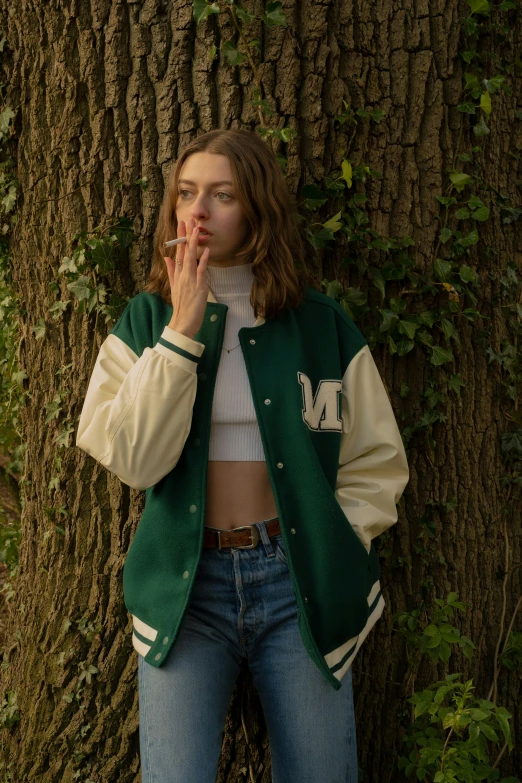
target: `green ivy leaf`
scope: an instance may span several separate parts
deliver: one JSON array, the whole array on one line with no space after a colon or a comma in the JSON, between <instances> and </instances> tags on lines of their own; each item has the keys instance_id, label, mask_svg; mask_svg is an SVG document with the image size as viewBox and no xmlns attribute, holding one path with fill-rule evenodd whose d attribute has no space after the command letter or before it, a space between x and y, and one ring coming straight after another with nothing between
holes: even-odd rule
<instances>
[{"instance_id":1,"label":"green ivy leaf","mask_svg":"<svg viewBox=\"0 0 522 783\"><path fill-rule=\"evenodd\" d=\"M455 212L455 213L454 217L458 220L462 220L469 219L470 215L470 211L466 208L462 208Z\"/></svg>"},{"instance_id":2,"label":"green ivy leaf","mask_svg":"<svg viewBox=\"0 0 522 783\"><path fill-rule=\"evenodd\" d=\"M466 83L466 90L471 91L473 98L478 98L481 92L481 88L480 83L476 75L469 72L465 72L464 75Z\"/></svg>"},{"instance_id":3,"label":"green ivy leaf","mask_svg":"<svg viewBox=\"0 0 522 783\"><path fill-rule=\"evenodd\" d=\"M351 163L347 160L342 160L342 177L345 181L347 183L347 187L350 188L352 187L352 175L353 173Z\"/></svg>"},{"instance_id":4,"label":"green ivy leaf","mask_svg":"<svg viewBox=\"0 0 522 783\"><path fill-rule=\"evenodd\" d=\"M435 323L437 319L437 314L433 311L424 311L416 316L419 323L423 325L427 326L431 328Z\"/></svg>"},{"instance_id":5,"label":"green ivy leaf","mask_svg":"<svg viewBox=\"0 0 522 783\"><path fill-rule=\"evenodd\" d=\"M342 287L340 282L336 280L332 280L327 284L326 293L329 297L336 299L338 298L342 290Z\"/></svg>"},{"instance_id":6,"label":"green ivy leaf","mask_svg":"<svg viewBox=\"0 0 522 783\"><path fill-rule=\"evenodd\" d=\"M430 333L425 330L419 330L416 336L417 340L430 347L434 346L434 339L431 333Z\"/></svg>"},{"instance_id":7,"label":"green ivy leaf","mask_svg":"<svg viewBox=\"0 0 522 783\"><path fill-rule=\"evenodd\" d=\"M476 210L484 206L484 202L475 194L470 197L470 198L467 203L471 211L472 210Z\"/></svg>"},{"instance_id":8,"label":"green ivy leaf","mask_svg":"<svg viewBox=\"0 0 522 783\"><path fill-rule=\"evenodd\" d=\"M301 192L301 196L304 200L303 206L308 209L314 210L326 203L327 199L319 188L314 184L303 185Z\"/></svg>"},{"instance_id":9,"label":"green ivy leaf","mask_svg":"<svg viewBox=\"0 0 522 783\"><path fill-rule=\"evenodd\" d=\"M489 119L490 113L491 115L492 107L490 93L487 91L481 94L480 101L480 107L484 112Z\"/></svg>"},{"instance_id":10,"label":"green ivy leaf","mask_svg":"<svg viewBox=\"0 0 522 783\"><path fill-rule=\"evenodd\" d=\"M461 376L458 372L457 374L452 375L448 381L448 389L455 392L460 397L460 389L466 385L462 380Z\"/></svg>"},{"instance_id":11,"label":"green ivy leaf","mask_svg":"<svg viewBox=\"0 0 522 783\"><path fill-rule=\"evenodd\" d=\"M399 356L403 356L410 352L414 348L415 342L411 340L401 340L397 342L397 353Z\"/></svg>"},{"instance_id":12,"label":"green ivy leaf","mask_svg":"<svg viewBox=\"0 0 522 783\"><path fill-rule=\"evenodd\" d=\"M383 300L385 297L385 281L383 276L379 269L373 269L371 273L372 281L377 288L380 292Z\"/></svg>"},{"instance_id":13,"label":"green ivy leaf","mask_svg":"<svg viewBox=\"0 0 522 783\"><path fill-rule=\"evenodd\" d=\"M456 331L454 326L452 322L445 318L441 318L440 324L446 338L448 340L454 335Z\"/></svg>"},{"instance_id":14,"label":"green ivy leaf","mask_svg":"<svg viewBox=\"0 0 522 783\"><path fill-rule=\"evenodd\" d=\"M483 116L481 114L479 121L473 128L474 135L478 137L483 137L489 134L490 130Z\"/></svg>"},{"instance_id":15,"label":"green ivy leaf","mask_svg":"<svg viewBox=\"0 0 522 783\"><path fill-rule=\"evenodd\" d=\"M217 2L211 3L206 2L206 0L193 0L193 16L197 24L204 20L211 14L219 14L220 12L219 6Z\"/></svg>"},{"instance_id":16,"label":"green ivy leaf","mask_svg":"<svg viewBox=\"0 0 522 783\"><path fill-rule=\"evenodd\" d=\"M477 56L477 54L476 50L467 50L463 52L459 52L460 55L467 64L471 63L473 59Z\"/></svg>"},{"instance_id":17,"label":"green ivy leaf","mask_svg":"<svg viewBox=\"0 0 522 783\"><path fill-rule=\"evenodd\" d=\"M401 319L398 324L398 332L407 336L410 340L414 340L416 330L421 326L417 323L413 322L406 319Z\"/></svg>"},{"instance_id":18,"label":"green ivy leaf","mask_svg":"<svg viewBox=\"0 0 522 783\"><path fill-rule=\"evenodd\" d=\"M502 433L501 440L501 451L504 453L512 452L518 456L522 456L522 429L506 433Z\"/></svg>"},{"instance_id":19,"label":"green ivy leaf","mask_svg":"<svg viewBox=\"0 0 522 783\"><path fill-rule=\"evenodd\" d=\"M448 281L451 276L452 272L452 263L443 259L437 258L434 263L434 274L437 280L443 282Z\"/></svg>"},{"instance_id":20,"label":"green ivy leaf","mask_svg":"<svg viewBox=\"0 0 522 783\"><path fill-rule=\"evenodd\" d=\"M471 215L474 220L484 221L488 219L490 214L489 208L485 206L482 206Z\"/></svg>"},{"instance_id":21,"label":"green ivy leaf","mask_svg":"<svg viewBox=\"0 0 522 783\"><path fill-rule=\"evenodd\" d=\"M438 366L453 360L453 354L450 348L444 348L440 346L432 346L432 353L430 357L430 361L433 365Z\"/></svg>"},{"instance_id":22,"label":"green ivy leaf","mask_svg":"<svg viewBox=\"0 0 522 783\"><path fill-rule=\"evenodd\" d=\"M463 112L461 113L475 114L476 112L476 107L474 103L470 102L464 102L466 103L459 104L457 107L458 111Z\"/></svg>"},{"instance_id":23,"label":"green ivy leaf","mask_svg":"<svg viewBox=\"0 0 522 783\"><path fill-rule=\"evenodd\" d=\"M463 247L467 247L476 244L479 239L478 229L474 229L466 235L468 236L457 239L456 242Z\"/></svg>"},{"instance_id":24,"label":"green ivy leaf","mask_svg":"<svg viewBox=\"0 0 522 783\"><path fill-rule=\"evenodd\" d=\"M390 309L397 313L403 313L406 309L406 301L402 298L390 298Z\"/></svg>"},{"instance_id":25,"label":"green ivy leaf","mask_svg":"<svg viewBox=\"0 0 522 783\"><path fill-rule=\"evenodd\" d=\"M240 64L247 59L247 56L239 52L235 45L234 45L232 41L226 41L221 44L221 50L227 60L229 65L236 66Z\"/></svg>"},{"instance_id":26,"label":"green ivy leaf","mask_svg":"<svg viewBox=\"0 0 522 783\"><path fill-rule=\"evenodd\" d=\"M412 237L408 236L404 236L401 241L402 247L414 246L415 242Z\"/></svg>"},{"instance_id":27,"label":"green ivy leaf","mask_svg":"<svg viewBox=\"0 0 522 783\"><path fill-rule=\"evenodd\" d=\"M35 336L35 339L40 340L44 338L46 334L46 324L44 319L40 318L37 323L32 329Z\"/></svg>"},{"instance_id":28,"label":"green ivy leaf","mask_svg":"<svg viewBox=\"0 0 522 783\"><path fill-rule=\"evenodd\" d=\"M465 186L471 182L471 177L463 172L453 171L449 176L450 180L459 192L463 190Z\"/></svg>"},{"instance_id":29,"label":"green ivy leaf","mask_svg":"<svg viewBox=\"0 0 522 783\"><path fill-rule=\"evenodd\" d=\"M238 17L242 22L246 24L251 22L257 19L256 15L245 9L240 7L241 6L234 5L235 11Z\"/></svg>"},{"instance_id":30,"label":"green ivy leaf","mask_svg":"<svg viewBox=\"0 0 522 783\"><path fill-rule=\"evenodd\" d=\"M268 2L265 9L265 13L263 17L263 20L267 26L271 26L275 25L280 26L287 26L286 17L282 9L282 3L278 1L276 2Z\"/></svg>"},{"instance_id":31,"label":"green ivy leaf","mask_svg":"<svg viewBox=\"0 0 522 783\"><path fill-rule=\"evenodd\" d=\"M459 271L459 275L464 282L471 282L475 280L476 276L474 270L465 264L461 264Z\"/></svg>"},{"instance_id":32,"label":"green ivy leaf","mask_svg":"<svg viewBox=\"0 0 522 783\"><path fill-rule=\"evenodd\" d=\"M367 300L367 294L361 291L360 287L349 287L344 290L343 296L343 300L349 304L357 307L361 307L366 304Z\"/></svg>"},{"instance_id":33,"label":"green ivy leaf","mask_svg":"<svg viewBox=\"0 0 522 783\"><path fill-rule=\"evenodd\" d=\"M486 0L466 0L467 3L471 10L471 14L476 14L488 16L490 11L490 3Z\"/></svg>"},{"instance_id":34,"label":"green ivy leaf","mask_svg":"<svg viewBox=\"0 0 522 783\"><path fill-rule=\"evenodd\" d=\"M374 122L379 123L381 122L386 115L384 111L376 109L375 109L370 112L372 118Z\"/></svg>"},{"instance_id":35,"label":"green ivy leaf","mask_svg":"<svg viewBox=\"0 0 522 783\"><path fill-rule=\"evenodd\" d=\"M75 262L72 258L64 257L58 271L61 273L67 272L73 274L78 271Z\"/></svg>"},{"instance_id":36,"label":"green ivy leaf","mask_svg":"<svg viewBox=\"0 0 522 783\"><path fill-rule=\"evenodd\" d=\"M451 237L453 233L450 229L446 227L441 230L439 237L442 244L445 244Z\"/></svg>"},{"instance_id":37,"label":"green ivy leaf","mask_svg":"<svg viewBox=\"0 0 522 783\"><path fill-rule=\"evenodd\" d=\"M398 321L398 317L393 311L389 310L385 310L378 308L379 312L380 312L382 317L379 332L389 331L394 328Z\"/></svg>"},{"instance_id":38,"label":"green ivy leaf","mask_svg":"<svg viewBox=\"0 0 522 783\"><path fill-rule=\"evenodd\" d=\"M340 219L342 213L340 210L336 215L329 219L326 223L322 224L323 228L326 230L334 232L338 231L342 227L342 223Z\"/></svg>"},{"instance_id":39,"label":"green ivy leaf","mask_svg":"<svg viewBox=\"0 0 522 783\"><path fill-rule=\"evenodd\" d=\"M81 301L81 300L88 299L93 292L89 286L90 281L88 277L83 275L78 278L70 283L67 284L67 287L76 298Z\"/></svg>"},{"instance_id":40,"label":"green ivy leaf","mask_svg":"<svg viewBox=\"0 0 522 783\"><path fill-rule=\"evenodd\" d=\"M483 79L484 84L489 93L493 94L497 91L504 85L505 81L505 77L501 75L497 75L488 80L489 79Z\"/></svg>"},{"instance_id":41,"label":"green ivy leaf","mask_svg":"<svg viewBox=\"0 0 522 783\"><path fill-rule=\"evenodd\" d=\"M0 114L0 135L7 138L8 134L9 125L10 121L15 115L12 109L8 105Z\"/></svg>"},{"instance_id":42,"label":"green ivy leaf","mask_svg":"<svg viewBox=\"0 0 522 783\"><path fill-rule=\"evenodd\" d=\"M447 207L453 205L457 203L457 199L454 197L444 197L440 195L435 195L435 197L442 205Z\"/></svg>"},{"instance_id":43,"label":"green ivy leaf","mask_svg":"<svg viewBox=\"0 0 522 783\"><path fill-rule=\"evenodd\" d=\"M391 355L397 353L397 346L391 335L388 334L388 338L387 338L389 349Z\"/></svg>"}]
</instances>

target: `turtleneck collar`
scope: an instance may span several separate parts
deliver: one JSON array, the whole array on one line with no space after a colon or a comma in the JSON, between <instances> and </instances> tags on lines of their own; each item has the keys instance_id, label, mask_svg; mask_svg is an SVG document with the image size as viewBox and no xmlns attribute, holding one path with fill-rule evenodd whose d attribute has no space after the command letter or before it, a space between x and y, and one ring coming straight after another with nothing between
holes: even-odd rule
<instances>
[{"instance_id":1,"label":"turtleneck collar","mask_svg":"<svg viewBox=\"0 0 522 783\"><path fill-rule=\"evenodd\" d=\"M248 263L227 267L213 266L207 265L207 277L209 286L211 290L216 297L220 295L243 293L250 293L254 277L252 271L253 263Z\"/></svg>"}]
</instances>

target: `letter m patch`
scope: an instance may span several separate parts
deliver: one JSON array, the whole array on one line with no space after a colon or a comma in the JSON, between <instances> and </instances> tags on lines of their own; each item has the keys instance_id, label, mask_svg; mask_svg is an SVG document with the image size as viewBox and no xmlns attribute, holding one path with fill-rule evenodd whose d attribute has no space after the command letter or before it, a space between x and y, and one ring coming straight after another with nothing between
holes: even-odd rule
<instances>
[{"instance_id":1,"label":"letter m patch","mask_svg":"<svg viewBox=\"0 0 522 783\"><path fill-rule=\"evenodd\" d=\"M312 431L342 431L342 419L339 414L339 407L338 396L342 391L342 380L320 380L314 397L313 395L311 381L304 373L298 372L298 381L302 388L303 402L302 416L304 421Z\"/></svg>"}]
</instances>

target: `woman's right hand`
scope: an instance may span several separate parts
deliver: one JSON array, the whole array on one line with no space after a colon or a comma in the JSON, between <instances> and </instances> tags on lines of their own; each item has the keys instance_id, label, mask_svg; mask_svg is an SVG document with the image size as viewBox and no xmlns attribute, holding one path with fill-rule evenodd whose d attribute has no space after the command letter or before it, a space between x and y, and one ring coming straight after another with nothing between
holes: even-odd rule
<instances>
[{"instance_id":1,"label":"woman's right hand","mask_svg":"<svg viewBox=\"0 0 522 783\"><path fill-rule=\"evenodd\" d=\"M169 257L164 257L167 268L170 283L173 314L169 326L179 332L193 339L201 327L206 307L209 289L206 279L206 272L210 249L205 247L198 264L197 255L199 230L194 228L195 222L192 217L188 223L190 232L186 243L182 243L176 246L176 260L180 265ZM178 237L187 236L187 227L184 221L178 221Z\"/></svg>"}]
</instances>

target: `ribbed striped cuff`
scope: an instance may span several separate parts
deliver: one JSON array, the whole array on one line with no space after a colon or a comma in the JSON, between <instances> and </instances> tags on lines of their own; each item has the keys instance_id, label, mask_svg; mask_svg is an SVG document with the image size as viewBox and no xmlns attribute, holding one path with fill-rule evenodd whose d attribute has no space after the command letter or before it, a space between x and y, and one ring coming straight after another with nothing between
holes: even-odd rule
<instances>
[{"instance_id":1,"label":"ribbed striped cuff","mask_svg":"<svg viewBox=\"0 0 522 783\"><path fill-rule=\"evenodd\" d=\"M171 361L191 372L195 374L197 370L199 360L206 346L205 345L186 336L167 326L165 326L162 334L154 348L158 352Z\"/></svg>"}]
</instances>

